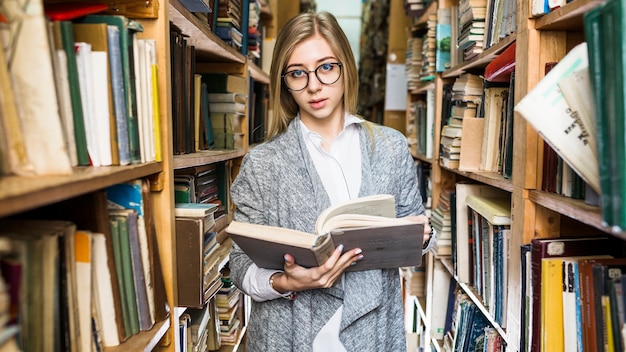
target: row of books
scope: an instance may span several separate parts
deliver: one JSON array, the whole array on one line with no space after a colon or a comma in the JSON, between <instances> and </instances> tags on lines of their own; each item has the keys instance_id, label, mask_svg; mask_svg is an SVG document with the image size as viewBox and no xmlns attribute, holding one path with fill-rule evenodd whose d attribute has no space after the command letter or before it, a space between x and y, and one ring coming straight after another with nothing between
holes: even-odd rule
<instances>
[{"instance_id":1,"label":"row of books","mask_svg":"<svg viewBox=\"0 0 626 352\"><path fill-rule=\"evenodd\" d=\"M143 31L141 24L120 15L114 16L97 14L109 7L105 5L75 4L68 7L38 4L27 22L19 25L2 27L5 48L9 49L0 59L2 83L2 117L0 121L3 136L0 148L1 173L22 175L35 174L69 174L73 166L96 166L123 165L160 160L160 121L158 104L154 104L156 93L156 45L153 39L139 39L136 34ZM3 13L10 24L22 21L9 13Z\"/></svg>"},{"instance_id":2,"label":"row of books","mask_svg":"<svg viewBox=\"0 0 626 352\"><path fill-rule=\"evenodd\" d=\"M141 331L150 331L155 324L167 318L169 312L157 247L148 180L137 180L111 186L102 191L65 201L60 207L46 207L32 211L17 219L3 218L0 234L3 249L0 258L0 270L9 287L10 298L8 322L19 325L19 345L21 350L42 351L51 349L89 351L95 346L100 349L115 346Z\"/></svg>"},{"instance_id":3,"label":"row of books","mask_svg":"<svg viewBox=\"0 0 626 352\"><path fill-rule=\"evenodd\" d=\"M472 304L479 304L491 327L507 328L507 300L519 294L520 303L520 335L511 335L503 338L509 343L519 343L519 351L590 350L600 350L609 345L616 350L623 350L624 339L622 334L625 318L622 307L624 300L622 272L626 266L624 247L617 238L599 235L570 237L534 239L529 244L516 247L508 245L508 224L510 224L510 200L506 198L500 208L501 216L488 218L475 213L484 213L487 200L499 199L507 193L485 185L459 183L456 187L456 221L453 239L452 273L447 273L435 260L434 283L433 308L437 311L450 313L451 299L461 300L458 295L468 293L463 289L449 287L450 278L454 275L454 281L468 286L475 297ZM432 336L444 339L444 343L457 344L459 331L468 334L467 330L454 330L454 319L459 319L459 312L433 322ZM520 251L520 265L521 279L518 291L509 292L507 267L516 264L509 261L513 258L519 258L510 251ZM452 296L453 289L459 292ZM517 331L517 327L511 327L512 331Z\"/></svg>"},{"instance_id":4,"label":"row of books","mask_svg":"<svg viewBox=\"0 0 626 352\"><path fill-rule=\"evenodd\" d=\"M467 73L462 75L451 85L444 88L447 93L444 99L440 145L440 159L442 164L447 167L464 171L492 172L500 174L507 178L511 178L513 141L513 99L514 75L510 75L509 82L488 82L475 75Z\"/></svg>"},{"instance_id":5,"label":"row of books","mask_svg":"<svg viewBox=\"0 0 626 352\"><path fill-rule=\"evenodd\" d=\"M624 316L623 303L625 298L622 286L625 264L623 244L616 238L604 236L572 237L533 239L530 244L521 246L521 269L522 313L520 344L520 351L585 350L624 350Z\"/></svg>"},{"instance_id":6,"label":"row of books","mask_svg":"<svg viewBox=\"0 0 626 352\"><path fill-rule=\"evenodd\" d=\"M452 51L451 58L452 66L471 59L490 47L496 44L509 35L515 32L516 26L516 3L512 0L461 0L458 5L451 8L451 12L456 12L457 16L452 16L451 27L451 32L452 42L456 44L457 49Z\"/></svg>"},{"instance_id":7,"label":"row of books","mask_svg":"<svg viewBox=\"0 0 626 352\"><path fill-rule=\"evenodd\" d=\"M510 194L486 185L466 183L457 183L455 187L441 192L442 203L433 211L432 222L434 227L440 227L437 213L447 214L451 237L449 246L451 254L433 252L428 254L434 256L434 260L426 260L425 275L405 275L410 281L410 287L418 292L419 288L430 285L432 292L428 310L438 313L430 317L429 334L433 339L439 340L444 351L474 351L475 344L481 344L481 351L501 351L505 346L506 337L502 335L507 325L507 302L510 295L508 275L510 252L509 244L511 217L510 212ZM430 282L415 282L421 278ZM445 220L446 215L440 217ZM421 270L414 270L417 274Z\"/></svg>"}]
</instances>

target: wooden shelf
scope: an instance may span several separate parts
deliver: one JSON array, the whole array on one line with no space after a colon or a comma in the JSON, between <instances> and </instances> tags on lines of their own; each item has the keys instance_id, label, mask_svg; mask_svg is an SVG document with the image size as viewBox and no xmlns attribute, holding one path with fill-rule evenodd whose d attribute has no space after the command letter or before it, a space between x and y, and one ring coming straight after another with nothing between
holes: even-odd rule
<instances>
[{"instance_id":1,"label":"wooden shelf","mask_svg":"<svg viewBox=\"0 0 626 352\"><path fill-rule=\"evenodd\" d=\"M440 165L441 168L470 179L504 190L508 192L513 192L513 185L511 180L505 178L500 174L493 172L469 172L461 171L457 169L451 169L444 166Z\"/></svg>"},{"instance_id":2,"label":"wooden shelf","mask_svg":"<svg viewBox=\"0 0 626 352\"><path fill-rule=\"evenodd\" d=\"M180 29L190 40L189 44L195 46L196 52L196 57L198 61L232 62L243 64L247 61L246 57L235 49L229 46L215 34L211 30L208 25L190 12L177 0L169 0L169 18L173 25Z\"/></svg>"},{"instance_id":3,"label":"wooden shelf","mask_svg":"<svg viewBox=\"0 0 626 352\"><path fill-rule=\"evenodd\" d=\"M454 67L443 72L441 76L444 78L454 78L472 69L483 68L497 57L505 49L516 40L516 34L511 34L500 41L477 56Z\"/></svg>"},{"instance_id":4,"label":"wooden shelf","mask_svg":"<svg viewBox=\"0 0 626 352\"><path fill-rule=\"evenodd\" d=\"M251 62L250 62L249 66L250 70L250 76L257 82L265 84L269 84L269 77L268 73L264 72L259 66Z\"/></svg>"},{"instance_id":5,"label":"wooden shelf","mask_svg":"<svg viewBox=\"0 0 626 352\"><path fill-rule=\"evenodd\" d=\"M605 232L612 234L626 240L626 232L614 232L602 223L602 219L601 208L587 204L583 200L579 200L566 197L553 193L536 190L530 190L528 199L539 205L576 220L587 224Z\"/></svg>"},{"instance_id":6,"label":"wooden shelf","mask_svg":"<svg viewBox=\"0 0 626 352\"><path fill-rule=\"evenodd\" d=\"M194 153L177 155L174 156L174 162L173 169L179 169L197 166L219 162L229 160L245 155L245 151L242 149L236 149L232 150L207 150Z\"/></svg>"},{"instance_id":7,"label":"wooden shelf","mask_svg":"<svg viewBox=\"0 0 626 352\"><path fill-rule=\"evenodd\" d=\"M162 321L155 324L151 330L140 332L134 335L119 345L114 347L106 347L103 352L144 351L147 352L153 351L156 346L167 332L170 327L170 316Z\"/></svg>"},{"instance_id":8,"label":"wooden shelf","mask_svg":"<svg viewBox=\"0 0 626 352\"><path fill-rule=\"evenodd\" d=\"M581 31L583 30L583 15L590 10L600 5L606 1L603 0L575 0L556 10L536 19L535 22L535 29L542 30L566 30L577 29Z\"/></svg>"},{"instance_id":9,"label":"wooden shelf","mask_svg":"<svg viewBox=\"0 0 626 352\"><path fill-rule=\"evenodd\" d=\"M413 158L427 163L431 164L434 162L432 158L429 158L422 154L417 153L412 150L411 149L411 153L413 157Z\"/></svg>"},{"instance_id":10,"label":"wooden shelf","mask_svg":"<svg viewBox=\"0 0 626 352\"><path fill-rule=\"evenodd\" d=\"M126 166L85 167L75 167L71 175L61 176L35 176L31 177L9 176L0 178L0 217L7 216L64 200L101 189L115 184L140 178L158 173L163 170L162 163L156 162Z\"/></svg>"},{"instance_id":11,"label":"wooden shelf","mask_svg":"<svg viewBox=\"0 0 626 352\"><path fill-rule=\"evenodd\" d=\"M409 91L411 95L412 94L426 94L427 91L435 88L435 84L434 81L425 81L420 83L419 83L417 87Z\"/></svg>"}]
</instances>

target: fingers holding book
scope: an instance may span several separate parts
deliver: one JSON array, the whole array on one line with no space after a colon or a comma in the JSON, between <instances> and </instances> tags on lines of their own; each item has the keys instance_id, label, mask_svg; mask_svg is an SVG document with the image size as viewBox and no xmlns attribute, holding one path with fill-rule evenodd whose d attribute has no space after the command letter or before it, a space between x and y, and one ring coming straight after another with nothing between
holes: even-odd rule
<instances>
[{"instance_id":1,"label":"fingers holding book","mask_svg":"<svg viewBox=\"0 0 626 352\"><path fill-rule=\"evenodd\" d=\"M344 271L356 263L364 257L360 248L356 248L343 252L344 246L339 244L335 249L330 257L320 266L308 268L298 265L293 256L285 253L284 272L274 275L272 287L280 293L291 292L296 292L311 289L332 287Z\"/></svg>"}]
</instances>

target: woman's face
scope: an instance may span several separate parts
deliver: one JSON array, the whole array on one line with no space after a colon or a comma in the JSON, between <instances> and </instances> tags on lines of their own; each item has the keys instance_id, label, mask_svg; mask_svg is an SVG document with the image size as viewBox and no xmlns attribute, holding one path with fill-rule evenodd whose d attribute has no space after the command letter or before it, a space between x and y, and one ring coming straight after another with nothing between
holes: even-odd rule
<instances>
[{"instance_id":1,"label":"woman's face","mask_svg":"<svg viewBox=\"0 0 626 352\"><path fill-rule=\"evenodd\" d=\"M283 84L287 82L287 86L293 88L289 91L300 108L300 116L304 121L312 119L326 119L333 120L343 118L343 105L344 83L342 69L339 61L326 40L319 35L315 35L297 45L283 73L286 74ZM308 75L308 84L302 90L294 90L302 87L306 82L306 75Z\"/></svg>"}]
</instances>

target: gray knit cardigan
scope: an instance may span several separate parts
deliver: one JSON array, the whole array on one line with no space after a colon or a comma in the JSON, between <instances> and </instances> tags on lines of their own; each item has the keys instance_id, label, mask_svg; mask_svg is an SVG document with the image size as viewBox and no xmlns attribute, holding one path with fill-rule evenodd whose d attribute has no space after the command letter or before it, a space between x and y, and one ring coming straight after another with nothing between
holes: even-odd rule
<instances>
[{"instance_id":1,"label":"gray knit cardigan","mask_svg":"<svg viewBox=\"0 0 626 352\"><path fill-rule=\"evenodd\" d=\"M397 269L345 273L343 289L338 284L328 289L318 289L299 292L296 300L277 299L264 302L253 302L246 336L246 352L310 352L316 335L342 303L344 305L340 328L340 339L348 351L397 352L406 350L406 345L399 276ZM316 219L320 212L330 206L330 202L303 140L299 123L294 119L285 132L251 150L244 158L238 175L231 188L231 196L237 208L233 218L239 221L285 227L313 233ZM359 196L387 193L395 196L397 217L422 214L424 210L418 188L416 169L404 136L396 130L366 122L358 124L362 151L362 181ZM230 255L230 268L232 281L240 287L251 261L235 244Z\"/></svg>"}]
</instances>

